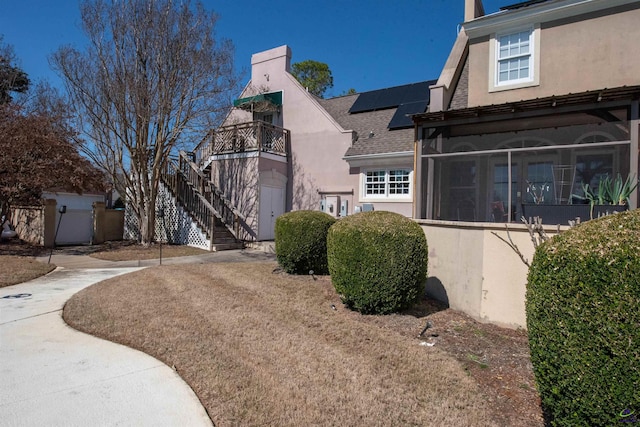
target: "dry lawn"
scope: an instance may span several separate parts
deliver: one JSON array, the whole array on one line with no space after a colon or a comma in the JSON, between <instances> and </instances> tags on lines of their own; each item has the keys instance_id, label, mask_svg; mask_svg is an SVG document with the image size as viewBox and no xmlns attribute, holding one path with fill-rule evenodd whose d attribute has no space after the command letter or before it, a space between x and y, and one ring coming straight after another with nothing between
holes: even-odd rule
<instances>
[{"instance_id":1,"label":"dry lawn","mask_svg":"<svg viewBox=\"0 0 640 427\"><path fill-rule=\"evenodd\" d=\"M50 272L57 267L52 264L45 264L23 256L5 255L0 255L0 288L20 283L37 278Z\"/></svg>"},{"instance_id":2,"label":"dry lawn","mask_svg":"<svg viewBox=\"0 0 640 427\"><path fill-rule=\"evenodd\" d=\"M97 252L92 252L89 256L103 260L114 261L144 260L160 258L160 250L162 250L162 257L165 258L198 255L210 252L197 248L180 245L165 245L153 244L147 247L131 243L126 241L120 242L108 242L100 246Z\"/></svg>"},{"instance_id":3,"label":"dry lawn","mask_svg":"<svg viewBox=\"0 0 640 427\"><path fill-rule=\"evenodd\" d=\"M470 343L451 340L445 334L466 336L473 342L477 323L451 310L443 310L425 300L414 312L390 316L363 316L344 308L327 277L297 277L279 273L274 262L244 264L208 264L156 267L106 281L78 293L65 306L64 319L77 329L139 349L174 367L197 394L216 426L246 425L297 426L303 425L378 426L400 425L523 426L542 426L537 395L530 389L520 389L529 400L533 410L508 396L491 381L482 383L476 373L493 375L493 366L481 368L476 360L484 350L468 347ZM505 337L508 352L522 352L523 334L510 330ZM417 337L428 318L434 325L422 338ZM480 348L496 341L490 336L480 337ZM528 362L528 354L519 354L519 369ZM499 368L505 362L486 362Z\"/></svg>"},{"instance_id":4,"label":"dry lawn","mask_svg":"<svg viewBox=\"0 0 640 427\"><path fill-rule=\"evenodd\" d=\"M50 249L32 245L18 239L0 240L0 288L20 283L37 278L52 271L57 267L53 264L44 264L31 258L49 253ZM143 260L160 258L160 247L156 244L146 247L127 241L115 241L97 245L88 246L60 247L54 249L54 253L82 255L89 255L96 258L113 261ZM200 249L186 246L172 245L162 245L162 257L166 258L204 254L209 252Z\"/></svg>"},{"instance_id":5,"label":"dry lawn","mask_svg":"<svg viewBox=\"0 0 640 427\"><path fill-rule=\"evenodd\" d=\"M0 239L0 288L20 283L37 278L48 273L57 267L52 264L44 264L33 260L33 257L40 255L44 252L43 248L34 246L15 238L6 240Z\"/></svg>"}]
</instances>

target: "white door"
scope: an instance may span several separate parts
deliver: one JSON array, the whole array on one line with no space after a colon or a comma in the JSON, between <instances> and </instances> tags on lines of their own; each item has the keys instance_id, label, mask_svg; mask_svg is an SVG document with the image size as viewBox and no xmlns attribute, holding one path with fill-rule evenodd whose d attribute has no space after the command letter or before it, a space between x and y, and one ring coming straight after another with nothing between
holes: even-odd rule
<instances>
[{"instance_id":1,"label":"white door","mask_svg":"<svg viewBox=\"0 0 640 427\"><path fill-rule=\"evenodd\" d=\"M261 186L260 190L259 215L258 236L258 240L273 240L275 237L275 221L277 217L284 213L284 195L285 189L267 186Z\"/></svg>"},{"instance_id":2,"label":"white door","mask_svg":"<svg viewBox=\"0 0 640 427\"><path fill-rule=\"evenodd\" d=\"M71 209L67 208L66 213L61 215L58 211L56 215L56 223L57 235L55 240L57 245L87 244L91 242L93 231L93 211L84 209Z\"/></svg>"}]
</instances>

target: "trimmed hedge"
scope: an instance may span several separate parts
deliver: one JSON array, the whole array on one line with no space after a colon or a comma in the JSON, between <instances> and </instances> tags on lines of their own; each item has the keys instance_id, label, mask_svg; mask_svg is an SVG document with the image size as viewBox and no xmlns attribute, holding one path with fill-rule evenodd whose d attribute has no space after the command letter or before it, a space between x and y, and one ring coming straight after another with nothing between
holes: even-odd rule
<instances>
[{"instance_id":1,"label":"trimmed hedge","mask_svg":"<svg viewBox=\"0 0 640 427\"><path fill-rule=\"evenodd\" d=\"M317 211L293 211L282 215L276 218L275 229L275 245L277 261L284 270L291 274L308 274L312 269L315 274L328 274L326 240L329 227L336 221L333 217L325 213Z\"/></svg>"},{"instance_id":2,"label":"trimmed hedge","mask_svg":"<svg viewBox=\"0 0 640 427\"><path fill-rule=\"evenodd\" d=\"M540 246L535 255L529 272L526 300L527 323L532 362L538 388L545 411L552 424L558 426L615 425L628 418L633 410L640 417L640 210L616 214L584 223L556 237Z\"/></svg>"},{"instance_id":3,"label":"trimmed hedge","mask_svg":"<svg viewBox=\"0 0 640 427\"><path fill-rule=\"evenodd\" d=\"M426 279L428 254L425 234L417 223L399 214L381 211L359 213L347 217L335 223L329 230L327 244L329 269L334 287L348 307L366 314L384 314L397 311L412 304L424 291L424 283Z\"/></svg>"}]
</instances>

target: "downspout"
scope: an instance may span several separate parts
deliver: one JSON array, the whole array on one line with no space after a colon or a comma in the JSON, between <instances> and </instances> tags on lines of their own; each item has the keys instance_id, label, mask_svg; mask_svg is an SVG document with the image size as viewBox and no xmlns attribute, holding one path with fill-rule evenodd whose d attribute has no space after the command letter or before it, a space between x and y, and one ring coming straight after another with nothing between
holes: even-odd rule
<instances>
[{"instance_id":1,"label":"downspout","mask_svg":"<svg viewBox=\"0 0 640 427\"><path fill-rule=\"evenodd\" d=\"M630 121L630 176L634 173L637 180L640 174L639 166L640 144L640 101L636 100L631 102ZM630 209L634 209L638 208L638 188L630 196Z\"/></svg>"},{"instance_id":2,"label":"downspout","mask_svg":"<svg viewBox=\"0 0 640 427\"><path fill-rule=\"evenodd\" d=\"M413 172L414 170L413 179L413 212L412 214L414 219L418 218L421 216L418 212L418 207L421 202L421 197L418 196L418 182L420 182L418 175L421 175L421 170L418 170L417 164L418 162L418 158L421 157L421 153L422 152L418 153L418 125L414 123L414 145Z\"/></svg>"}]
</instances>

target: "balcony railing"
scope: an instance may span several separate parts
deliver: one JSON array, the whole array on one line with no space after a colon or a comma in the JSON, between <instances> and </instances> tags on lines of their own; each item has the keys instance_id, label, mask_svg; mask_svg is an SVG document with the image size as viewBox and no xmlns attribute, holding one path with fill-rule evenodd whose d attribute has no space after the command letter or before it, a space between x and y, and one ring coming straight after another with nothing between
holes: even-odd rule
<instances>
[{"instance_id":1,"label":"balcony railing","mask_svg":"<svg viewBox=\"0 0 640 427\"><path fill-rule=\"evenodd\" d=\"M290 142L290 131L270 124L262 121L255 121L222 127L213 131L194 149L198 163L204 161L213 155L227 154L256 151L266 152L287 157L287 148Z\"/></svg>"}]
</instances>

